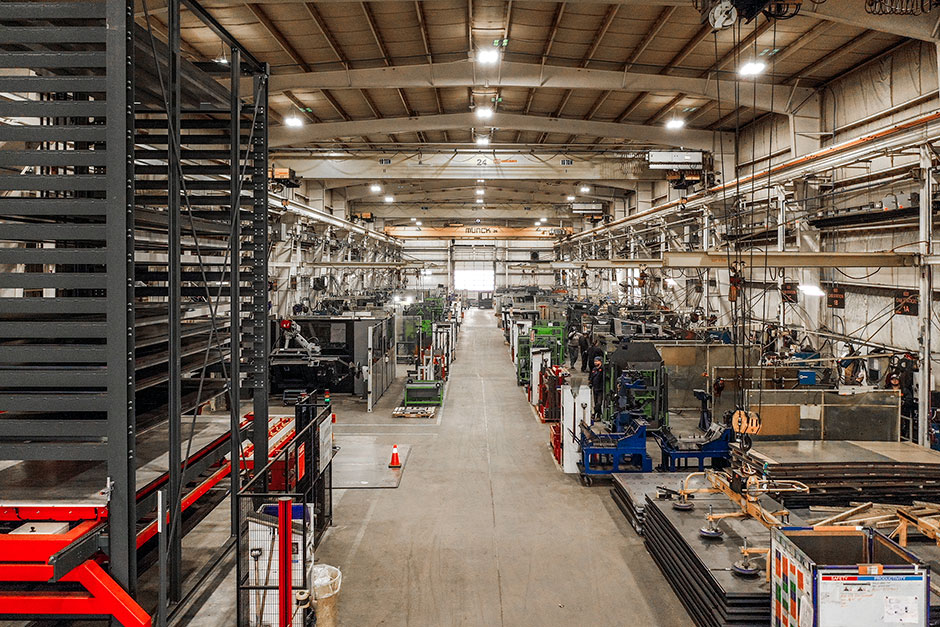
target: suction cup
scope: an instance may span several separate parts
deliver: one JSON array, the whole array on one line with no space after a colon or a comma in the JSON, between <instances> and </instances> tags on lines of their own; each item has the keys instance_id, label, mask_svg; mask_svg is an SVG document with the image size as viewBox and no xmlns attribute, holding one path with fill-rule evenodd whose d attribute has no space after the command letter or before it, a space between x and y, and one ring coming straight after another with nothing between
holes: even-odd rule
<instances>
[{"instance_id":1,"label":"suction cup","mask_svg":"<svg viewBox=\"0 0 940 627\"><path fill-rule=\"evenodd\" d=\"M759 576L760 570L753 562L745 559L732 564L731 569L733 574L743 578L753 578Z\"/></svg>"},{"instance_id":2,"label":"suction cup","mask_svg":"<svg viewBox=\"0 0 940 627\"><path fill-rule=\"evenodd\" d=\"M721 539L723 535L723 531L719 528L711 525L706 527L700 528L699 532L700 536L706 539Z\"/></svg>"}]
</instances>

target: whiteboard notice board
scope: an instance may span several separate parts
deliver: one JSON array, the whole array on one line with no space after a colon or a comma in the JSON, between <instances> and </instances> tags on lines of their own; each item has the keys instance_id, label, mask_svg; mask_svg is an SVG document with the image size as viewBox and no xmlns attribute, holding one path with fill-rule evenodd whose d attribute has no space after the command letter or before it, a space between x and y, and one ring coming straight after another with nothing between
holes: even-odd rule
<instances>
[{"instance_id":1,"label":"whiteboard notice board","mask_svg":"<svg viewBox=\"0 0 940 627\"><path fill-rule=\"evenodd\" d=\"M878 626L893 627L899 625L927 627L927 604L928 600L927 571L907 572L900 574L863 575L843 569L821 569L817 572L818 608L818 627L858 627L862 625L874 627Z\"/></svg>"}]
</instances>

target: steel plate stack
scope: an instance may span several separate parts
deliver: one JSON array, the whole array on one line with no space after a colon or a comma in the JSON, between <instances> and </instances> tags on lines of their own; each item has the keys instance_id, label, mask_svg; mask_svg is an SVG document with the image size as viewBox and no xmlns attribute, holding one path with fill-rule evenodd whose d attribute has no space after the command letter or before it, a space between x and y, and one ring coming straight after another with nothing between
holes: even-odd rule
<instances>
[{"instance_id":1,"label":"steel plate stack","mask_svg":"<svg viewBox=\"0 0 940 627\"><path fill-rule=\"evenodd\" d=\"M647 497L644 528L647 548L696 624L703 627L719 627L733 625L769 625L771 618L770 590L762 558L753 562L761 569L757 577L744 579L732 573L731 566L742 558L741 551L746 536L750 547L769 546L769 532L759 521L748 519L728 518L718 524L724 535L719 539L705 539L698 531L707 525L705 518L710 504L715 514L735 512L738 508L723 495L700 495L694 500L695 508L691 511L676 511L670 502Z\"/></svg>"},{"instance_id":2,"label":"steel plate stack","mask_svg":"<svg viewBox=\"0 0 940 627\"><path fill-rule=\"evenodd\" d=\"M686 474L630 473L616 473L612 475L613 485L610 493L615 503L638 534L643 536L643 529L647 497L658 500L663 488L674 490L680 490ZM695 477L688 487L695 488L705 487L706 483L703 477ZM667 496L662 500L668 500Z\"/></svg>"},{"instance_id":3,"label":"steel plate stack","mask_svg":"<svg viewBox=\"0 0 940 627\"><path fill-rule=\"evenodd\" d=\"M811 488L808 494L781 494L781 498L789 507L800 507L819 504L847 504L853 501L867 501L897 503L909 503L915 500L933 501L940 490L940 452L929 450L911 443L850 441L793 441L758 442L747 453L733 448L733 459L736 464L745 464L773 479L789 479L803 482Z\"/></svg>"}]
</instances>

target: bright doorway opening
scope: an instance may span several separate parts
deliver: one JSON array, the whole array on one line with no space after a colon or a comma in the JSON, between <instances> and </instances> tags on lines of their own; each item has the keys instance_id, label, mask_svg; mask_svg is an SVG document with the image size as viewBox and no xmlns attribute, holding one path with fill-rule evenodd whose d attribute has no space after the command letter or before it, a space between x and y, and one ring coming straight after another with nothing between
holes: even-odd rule
<instances>
[{"instance_id":1,"label":"bright doorway opening","mask_svg":"<svg viewBox=\"0 0 940 627\"><path fill-rule=\"evenodd\" d=\"M456 290L479 291L493 291L495 286L495 272L491 269L454 269L454 285Z\"/></svg>"}]
</instances>

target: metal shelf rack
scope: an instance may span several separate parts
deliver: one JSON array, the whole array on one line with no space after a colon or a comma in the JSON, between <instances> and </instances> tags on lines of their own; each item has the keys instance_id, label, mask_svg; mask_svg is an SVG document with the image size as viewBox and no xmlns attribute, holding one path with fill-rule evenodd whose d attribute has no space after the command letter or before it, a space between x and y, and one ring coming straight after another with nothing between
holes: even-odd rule
<instances>
[{"instance_id":1,"label":"metal shelf rack","mask_svg":"<svg viewBox=\"0 0 940 627\"><path fill-rule=\"evenodd\" d=\"M185 0L186 9L214 31L227 54L228 64L189 62L180 52L180 0L168 1L168 39L162 42L135 20L135 4L126 0L88 0L81 2L0 2L0 119L0 211L0 505L0 573L21 572L17 588L78 581L88 595L78 602L62 599L57 587L42 586L43 594L4 597L0 617L56 614L109 615L148 624L136 603L139 550L151 550L158 492L163 490L167 501L166 598L157 610L164 617L185 595L181 536L194 524L189 506L227 478L231 495L239 491L252 454L264 466L268 457L267 96L267 70L195 2ZM45 538L58 548L47 556L30 540L7 533L24 520L65 523L69 530ZM201 416L202 408L218 398L228 402L229 419ZM99 575L90 562L106 566L104 589L87 583ZM54 574L22 568L24 561L48 563ZM243 422L240 405L250 398L255 420ZM223 548L234 546L235 516L231 536Z\"/></svg>"}]
</instances>

